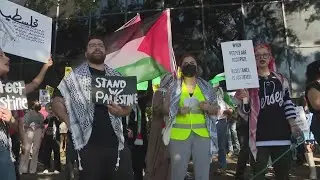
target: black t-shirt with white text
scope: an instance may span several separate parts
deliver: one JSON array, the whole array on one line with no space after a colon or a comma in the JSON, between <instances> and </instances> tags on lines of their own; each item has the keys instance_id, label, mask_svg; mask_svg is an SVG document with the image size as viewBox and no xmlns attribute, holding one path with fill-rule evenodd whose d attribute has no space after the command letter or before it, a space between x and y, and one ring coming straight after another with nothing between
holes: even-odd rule
<instances>
[{"instance_id":1,"label":"black t-shirt with white text","mask_svg":"<svg viewBox=\"0 0 320 180\"><path fill-rule=\"evenodd\" d=\"M96 104L94 110L94 115L91 135L87 145L90 146L98 147L111 148L118 148L118 140L113 128L111 122L108 112L108 108L104 105L100 105ZM105 72L93 68L89 68L92 75L93 76L104 76ZM62 96L60 92L57 90L55 90L55 96Z\"/></svg>"},{"instance_id":2,"label":"black t-shirt with white text","mask_svg":"<svg viewBox=\"0 0 320 180\"><path fill-rule=\"evenodd\" d=\"M257 146L261 146L276 145L286 145L290 144L291 136L291 131L288 119L296 117L294 106L290 98L289 90L287 88L284 92L282 83L273 73L267 77L259 77L259 83L260 87L259 89L260 107L260 111L258 117L256 138Z\"/></svg>"}]
</instances>

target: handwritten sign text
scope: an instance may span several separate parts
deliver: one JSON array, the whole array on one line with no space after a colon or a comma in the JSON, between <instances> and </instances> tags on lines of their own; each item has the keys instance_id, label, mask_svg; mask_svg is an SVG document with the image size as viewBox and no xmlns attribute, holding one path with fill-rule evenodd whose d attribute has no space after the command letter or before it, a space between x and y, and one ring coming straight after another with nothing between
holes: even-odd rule
<instances>
[{"instance_id":1,"label":"handwritten sign text","mask_svg":"<svg viewBox=\"0 0 320 180\"><path fill-rule=\"evenodd\" d=\"M3 84L5 83L0 82L0 107L2 107L6 108L10 110L21 110L28 109L28 102L26 97L25 84L23 81L17 81L15 82L10 82Z\"/></svg>"},{"instance_id":2,"label":"handwritten sign text","mask_svg":"<svg viewBox=\"0 0 320 180\"><path fill-rule=\"evenodd\" d=\"M113 103L123 105L130 106L137 103L138 100L137 95L136 85L137 83L136 77L128 77L112 76L108 76L106 77L93 77L92 82L92 99L94 103L99 104L105 104L105 105Z\"/></svg>"}]
</instances>

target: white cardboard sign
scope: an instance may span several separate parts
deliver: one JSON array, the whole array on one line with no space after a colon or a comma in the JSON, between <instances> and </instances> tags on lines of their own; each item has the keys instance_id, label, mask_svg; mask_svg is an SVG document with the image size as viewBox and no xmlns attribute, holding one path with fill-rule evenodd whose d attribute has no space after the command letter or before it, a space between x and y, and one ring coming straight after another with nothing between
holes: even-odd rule
<instances>
[{"instance_id":1,"label":"white cardboard sign","mask_svg":"<svg viewBox=\"0 0 320 180\"><path fill-rule=\"evenodd\" d=\"M302 131L307 131L309 130L308 123L307 121L306 114L303 107L301 106L297 106L296 108L296 112L297 116L296 119L296 123Z\"/></svg>"},{"instance_id":2,"label":"white cardboard sign","mask_svg":"<svg viewBox=\"0 0 320 180\"><path fill-rule=\"evenodd\" d=\"M233 41L221 43L225 75L226 79L226 85L228 90L233 90L249 88L259 88L259 82L258 78L257 69L252 40L242 40L240 41Z\"/></svg>"},{"instance_id":3,"label":"white cardboard sign","mask_svg":"<svg viewBox=\"0 0 320 180\"><path fill-rule=\"evenodd\" d=\"M39 102L43 105L47 105L45 104L50 103L51 99L50 98L50 92L48 90L44 89L40 89L39 92Z\"/></svg>"},{"instance_id":4,"label":"white cardboard sign","mask_svg":"<svg viewBox=\"0 0 320 180\"><path fill-rule=\"evenodd\" d=\"M3 50L5 52L30 59L45 63L47 62L50 56L51 52L52 24L52 19L48 17L36 12L14 3L9 1L4 0L0 0L0 46Z\"/></svg>"}]
</instances>

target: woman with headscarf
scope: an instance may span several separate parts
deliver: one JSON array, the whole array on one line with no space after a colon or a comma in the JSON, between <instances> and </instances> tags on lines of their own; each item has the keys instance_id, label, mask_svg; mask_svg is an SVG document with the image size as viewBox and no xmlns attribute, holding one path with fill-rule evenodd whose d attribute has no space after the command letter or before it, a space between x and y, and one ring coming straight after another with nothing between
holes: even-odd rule
<instances>
[{"instance_id":1,"label":"woman with headscarf","mask_svg":"<svg viewBox=\"0 0 320 180\"><path fill-rule=\"evenodd\" d=\"M171 180L183 180L187 172L188 164L192 155L192 158L196 180L208 180L209 178L210 164L213 151L216 151L216 137L215 118L219 111L214 90L212 86L208 82L197 76L198 65L196 59L191 55L186 55L182 57L181 64L182 76L174 82L166 96L165 103L169 116L168 123L166 123L166 131L163 135L168 135L166 142L169 143L169 150L171 166Z\"/></svg>"},{"instance_id":2,"label":"woman with headscarf","mask_svg":"<svg viewBox=\"0 0 320 180\"><path fill-rule=\"evenodd\" d=\"M154 93L152 101L152 117L151 126L148 144L146 159L146 176L148 180L170 180L170 162L168 150L164 143L162 139L162 131L165 125L164 102L165 95L168 89L173 82L173 78L171 74L166 74L161 80L160 84L160 88Z\"/></svg>"},{"instance_id":3,"label":"woman with headscarf","mask_svg":"<svg viewBox=\"0 0 320 180\"><path fill-rule=\"evenodd\" d=\"M290 147L292 138L298 138L301 131L295 122L296 116L295 108L290 97L288 82L282 75L274 71L274 60L271 53L271 48L267 45L263 44L255 47L255 53L259 79L259 89L240 90L237 96L243 103L243 111L249 115L249 145L253 159L252 164L254 179L260 180L265 179L265 173L264 169L268 166L269 156L274 162L278 157L282 157L273 164L276 175L276 179L283 180L289 179L289 175L291 155L288 151Z\"/></svg>"},{"instance_id":4,"label":"woman with headscarf","mask_svg":"<svg viewBox=\"0 0 320 180\"><path fill-rule=\"evenodd\" d=\"M11 116L11 112L5 109L0 108L1 115L0 132L0 170L1 178L8 180L16 180L15 170L13 162L15 161L12 154L11 149L12 145L10 136L8 131L9 127L16 126L18 122L19 124L23 121L16 122ZM25 89L27 94L37 89L43 80L46 73L49 67L53 65L51 57L46 65L43 66L39 74L34 78L32 82L25 85ZM7 75L9 72L10 60L2 50L0 47L0 79L3 84L7 81Z\"/></svg>"}]
</instances>

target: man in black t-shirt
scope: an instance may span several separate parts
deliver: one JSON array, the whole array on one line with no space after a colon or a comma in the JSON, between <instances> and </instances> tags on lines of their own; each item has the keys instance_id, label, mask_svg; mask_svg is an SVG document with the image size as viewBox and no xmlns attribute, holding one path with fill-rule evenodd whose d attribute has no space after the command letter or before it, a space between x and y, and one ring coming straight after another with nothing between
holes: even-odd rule
<instances>
[{"instance_id":1,"label":"man in black t-shirt","mask_svg":"<svg viewBox=\"0 0 320 180\"><path fill-rule=\"evenodd\" d=\"M73 141L75 148L78 152L79 167L80 173L80 180L102 180L106 179L115 180L129 180L133 179L133 173L131 165L131 158L130 151L124 143L123 131L121 123L122 117L127 116L131 111L131 107L127 107L113 104L107 106L103 105L98 105L92 104L90 97L91 91L91 76L97 76L112 75L116 76L121 75L104 64L104 60L106 56L106 52L103 40L99 37L93 36L89 38L85 55L86 55L87 61L75 69L63 79L58 87L59 90L56 95L53 102L53 110L58 117L67 123L71 132Z\"/></svg>"}]
</instances>

